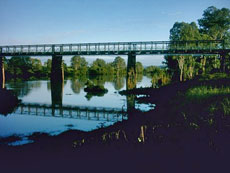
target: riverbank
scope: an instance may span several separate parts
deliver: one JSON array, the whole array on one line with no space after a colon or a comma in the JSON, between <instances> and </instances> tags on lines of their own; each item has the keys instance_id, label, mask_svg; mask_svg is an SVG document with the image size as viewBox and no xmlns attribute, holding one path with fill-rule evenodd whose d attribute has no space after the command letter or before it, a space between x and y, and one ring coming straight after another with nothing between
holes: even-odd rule
<instances>
[{"instance_id":1,"label":"riverbank","mask_svg":"<svg viewBox=\"0 0 230 173\"><path fill-rule=\"evenodd\" d=\"M129 92L128 94L134 94L147 95L147 97L136 98L139 102L152 103L156 104L155 110L147 112L142 112L135 110L129 114L129 120L117 123L110 127L98 129L88 133L79 131L68 131L56 136L49 136L45 134L35 134L31 137L35 142L27 145L14 147L8 146L1 146L0 149L1 154L0 159L3 165L13 164L17 166L11 168L4 166L3 168L10 170L27 168L29 171L37 167L40 173L43 170L63 170L67 171L73 169L87 172L96 170L114 172L120 171L145 172L150 170L160 172L176 171L181 172L223 172L228 165L227 160L230 151L229 147L230 141L230 114L229 107L230 90L229 88L230 80L227 76L215 75L198 78L190 81L168 85L157 89L137 89Z\"/></svg>"}]
</instances>

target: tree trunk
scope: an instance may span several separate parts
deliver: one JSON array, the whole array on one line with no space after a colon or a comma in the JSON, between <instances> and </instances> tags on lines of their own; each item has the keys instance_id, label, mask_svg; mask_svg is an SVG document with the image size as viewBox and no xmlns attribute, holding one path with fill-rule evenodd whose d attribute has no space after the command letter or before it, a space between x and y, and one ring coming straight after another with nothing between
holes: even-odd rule
<instances>
[{"instance_id":1,"label":"tree trunk","mask_svg":"<svg viewBox=\"0 0 230 173\"><path fill-rule=\"evenodd\" d=\"M185 57L183 56L179 56L179 58L177 58L178 64L179 64L180 74L180 80L182 83L183 79L183 73L184 63Z\"/></svg>"}]
</instances>

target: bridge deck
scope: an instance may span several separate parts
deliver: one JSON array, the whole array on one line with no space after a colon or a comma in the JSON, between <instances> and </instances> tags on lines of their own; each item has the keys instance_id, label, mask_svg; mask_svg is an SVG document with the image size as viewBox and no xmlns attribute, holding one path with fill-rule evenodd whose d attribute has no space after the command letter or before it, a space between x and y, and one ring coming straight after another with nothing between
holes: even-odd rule
<instances>
[{"instance_id":1,"label":"bridge deck","mask_svg":"<svg viewBox=\"0 0 230 173\"><path fill-rule=\"evenodd\" d=\"M130 52L134 53L138 55L147 54L219 54L224 51L230 51L230 47L226 47L223 40L198 40L194 41L159 41L137 42L121 42L99 43L65 44L54 44L32 45L20 45L4 46L0 46L0 56L38 56L61 55L125 55L130 53Z\"/></svg>"}]
</instances>

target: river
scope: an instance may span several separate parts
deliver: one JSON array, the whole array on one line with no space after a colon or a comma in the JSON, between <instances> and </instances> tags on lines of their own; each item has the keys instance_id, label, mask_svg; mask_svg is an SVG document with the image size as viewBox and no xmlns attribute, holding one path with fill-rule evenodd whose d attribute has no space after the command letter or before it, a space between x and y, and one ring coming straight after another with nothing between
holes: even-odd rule
<instances>
[{"instance_id":1,"label":"river","mask_svg":"<svg viewBox=\"0 0 230 173\"><path fill-rule=\"evenodd\" d=\"M91 131L98 128L112 125L118 121L123 121L124 119L128 119L128 115L126 115L128 104L126 96L122 96L118 92L126 89L126 81L125 77L116 78L107 76L97 76L99 77L89 78L96 84L102 84L109 91L102 95L95 96L87 94L84 90L85 84L88 79L84 78L77 79L75 78L67 79L59 86L52 86L50 80L15 81L10 81L6 82L6 88L15 91L21 101L20 106L12 113L5 116L0 114L0 138L5 138L13 136L20 137L20 140L8 144L11 145L19 145L31 142L27 137L35 133L47 133L50 135L57 135L67 130L74 129L72 130ZM151 86L151 79L145 76L139 76L136 87L147 87ZM134 101L135 107L141 109L141 106Z\"/></svg>"}]
</instances>

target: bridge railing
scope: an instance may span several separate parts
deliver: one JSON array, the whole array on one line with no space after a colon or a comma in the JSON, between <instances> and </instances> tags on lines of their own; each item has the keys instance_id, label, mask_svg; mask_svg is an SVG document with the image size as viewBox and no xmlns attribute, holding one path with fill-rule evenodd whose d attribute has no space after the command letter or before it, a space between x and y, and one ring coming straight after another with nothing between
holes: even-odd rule
<instances>
[{"instance_id":1,"label":"bridge railing","mask_svg":"<svg viewBox=\"0 0 230 173\"><path fill-rule=\"evenodd\" d=\"M103 52L107 52L108 54L113 51L113 54L119 53L126 54L130 52L137 52L135 53L158 51L185 50L183 51L190 50L215 50L224 49L224 44L223 40L196 40L192 41L160 41L138 42L122 42L100 43L94 43L72 44L58 44L50 45L52 44L36 45L26 45L4 46L0 46L1 54L10 55L18 54L16 55L25 54L31 55L32 54L36 55L37 54L41 55L44 54L48 55L57 54L72 54L76 53L80 54L82 53L89 54L93 52L95 54L99 54Z\"/></svg>"}]
</instances>

